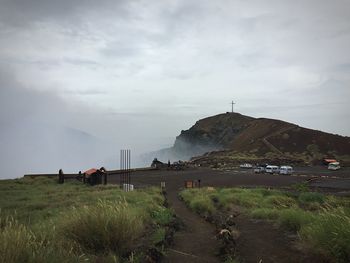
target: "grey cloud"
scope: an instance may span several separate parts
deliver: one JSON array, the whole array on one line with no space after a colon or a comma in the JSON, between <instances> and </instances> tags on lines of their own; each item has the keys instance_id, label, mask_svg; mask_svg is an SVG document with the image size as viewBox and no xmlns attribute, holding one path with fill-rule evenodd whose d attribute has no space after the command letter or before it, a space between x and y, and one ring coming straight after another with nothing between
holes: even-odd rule
<instances>
[{"instance_id":1,"label":"grey cloud","mask_svg":"<svg viewBox=\"0 0 350 263\"><path fill-rule=\"evenodd\" d=\"M134 46L130 42L126 43L114 42L113 43L109 43L107 47L101 50L101 53L108 57L115 57L123 59L124 58L131 58L141 54L141 50L142 48L138 46Z\"/></svg>"},{"instance_id":2,"label":"grey cloud","mask_svg":"<svg viewBox=\"0 0 350 263\"><path fill-rule=\"evenodd\" d=\"M88 96L103 95L107 95L108 93L101 88L88 88L90 89L78 90L73 91L71 90L67 90L66 89L65 94Z\"/></svg>"},{"instance_id":3,"label":"grey cloud","mask_svg":"<svg viewBox=\"0 0 350 263\"><path fill-rule=\"evenodd\" d=\"M350 63L344 63L342 64L335 65L333 68L330 69L333 70L343 72L349 72L350 70Z\"/></svg>"},{"instance_id":4,"label":"grey cloud","mask_svg":"<svg viewBox=\"0 0 350 263\"><path fill-rule=\"evenodd\" d=\"M0 104L2 109L0 112L0 120L5 123L13 123L20 122L24 119L28 120L33 117L41 119L47 113L45 113L39 109L50 109L50 114L54 115L54 119L58 120L60 108L65 109L65 101L56 98L52 93L31 91L25 88L18 82L13 74L10 70L6 70L0 67Z\"/></svg>"},{"instance_id":5,"label":"grey cloud","mask_svg":"<svg viewBox=\"0 0 350 263\"><path fill-rule=\"evenodd\" d=\"M112 10L115 15L122 16L126 16L128 13L128 5L131 1L127 1L103 0L99 1L89 0L62 0L58 1L52 0L1 0L0 20L3 24L7 24L18 27L25 27L30 26L31 23L53 21L57 23L72 23L71 26L76 26L81 23L85 24L83 18L87 13L95 12L97 13L105 10Z\"/></svg>"},{"instance_id":6,"label":"grey cloud","mask_svg":"<svg viewBox=\"0 0 350 263\"><path fill-rule=\"evenodd\" d=\"M89 66L95 66L99 65L99 63L95 61L87 59L75 58L65 58L64 57L63 62L68 63L74 65L80 66L84 65Z\"/></svg>"}]
</instances>

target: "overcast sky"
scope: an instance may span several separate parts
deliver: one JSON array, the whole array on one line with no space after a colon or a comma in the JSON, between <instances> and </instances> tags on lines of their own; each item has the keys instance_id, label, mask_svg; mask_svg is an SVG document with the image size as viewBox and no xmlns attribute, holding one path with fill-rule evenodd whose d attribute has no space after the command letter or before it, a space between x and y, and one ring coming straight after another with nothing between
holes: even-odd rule
<instances>
[{"instance_id":1,"label":"overcast sky","mask_svg":"<svg viewBox=\"0 0 350 263\"><path fill-rule=\"evenodd\" d=\"M235 111L256 117L277 118L307 127L348 136L350 135L350 51L350 0L295 0L291 1L267 0L196 1L192 0L174 1L54 0L0 0L0 75L1 103L0 122L3 127L9 123L47 123L82 130L100 139L115 143L116 149L127 147L139 152L170 146L181 130L188 128L200 118L231 110L230 100L236 101Z\"/></svg>"}]
</instances>

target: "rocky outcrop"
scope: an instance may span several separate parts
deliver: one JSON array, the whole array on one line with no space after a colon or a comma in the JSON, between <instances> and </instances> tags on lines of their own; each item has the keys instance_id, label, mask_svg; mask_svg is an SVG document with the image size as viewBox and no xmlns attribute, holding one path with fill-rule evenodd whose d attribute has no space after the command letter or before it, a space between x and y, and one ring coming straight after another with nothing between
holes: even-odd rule
<instances>
[{"instance_id":1,"label":"rocky outcrop","mask_svg":"<svg viewBox=\"0 0 350 263\"><path fill-rule=\"evenodd\" d=\"M197 121L190 129L185 131L181 131L181 134L177 137L173 148L178 151L182 150L195 149L201 150L204 149L222 149L227 148L232 141L245 129L254 118L246 116L236 113L227 113L210 117Z\"/></svg>"},{"instance_id":2,"label":"rocky outcrop","mask_svg":"<svg viewBox=\"0 0 350 263\"><path fill-rule=\"evenodd\" d=\"M297 125L279 120L263 118L255 118L235 113L224 113L197 121L190 129L181 131L180 135L176 139L173 147L158 152L170 159L180 159L185 160L195 156L200 156L211 151L211 155L205 154L206 159L220 157L225 162L230 160L237 159L237 155L245 155L239 159L246 158L256 161L267 159L293 160L293 162L311 163L320 160L326 156L338 158L345 163L350 162L350 137L332 134L301 127Z\"/></svg>"}]
</instances>

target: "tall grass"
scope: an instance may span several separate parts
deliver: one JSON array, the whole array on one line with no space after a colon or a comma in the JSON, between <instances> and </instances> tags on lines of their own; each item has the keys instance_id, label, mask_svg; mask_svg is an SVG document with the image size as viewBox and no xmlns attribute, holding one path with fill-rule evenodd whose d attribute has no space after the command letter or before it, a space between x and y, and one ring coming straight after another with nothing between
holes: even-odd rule
<instances>
[{"instance_id":1,"label":"tall grass","mask_svg":"<svg viewBox=\"0 0 350 263\"><path fill-rule=\"evenodd\" d=\"M278 216L278 222L280 225L288 230L296 232L300 230L302 226L312 223L315 218L315 217L312 213L307 211L302 211L304 210L296 208L298 209L293 208L289 209L284 209L279 211Z\"/></svg>"},{"instance_id":2,"label":"tall grass","mask_svg":"<svg viewBox=\"0 0 350 263\"><path fill-rule=\"evenodd\" d=\"M252 218L259 219L264 219L273 220L278 218L279 214L279 210L275 209L267 208L257 208L250 211L250 215Z\"/></svg>"},{"instance_id":3,"label":"tall grass","mask_svg":"<svg viewBox=\"0 0 350 263\"><path fill-rule=\"evenodd\" d=\"M44 262L142 262L144 256L143 252L147 247L140 247L140 241L146 246L151 243L155 235L158 239L166 237L162 233L173 218L173 212L164 206L164 197L160 192L159 188L150 188L125 193L116 186L112 185L90 187L77 182L67 182L63 185L58 185L56 180L48 178L23 178L21 179L0 181L0 262L27 262L31 263Z\"/></svg>"},{"instance_id":4,"label":"tall grass","mask_svg":"<svg viewBox=\"0 0 350 263\"><path fill-rule=\"evenodd\" d=\"M289 208L293 207L297 207L297 202L293 198L283 195L271 195L266 197L265 197L263 202L265 206L277 209Z\"/></svg>"},{"instance_id":5,"label":"tall grass","mask_svg":"<svg viewBox=\"0 0 350 263\"><path fill-rule=\"evenodd\" d=\"M141 211L131 207L130 208L126 202L112 202L100 201L97 206L93 206L76 209L66 215L59 227L62 234L69 239L77 243L88 252L104 253L110 251L116 252L119 255L125 255L131 252L136 246L136 241L142 234L144 226L145 216Z\"/></svg>"},{"instance_id":6,"label":"tall grass","mask_svg":"<svg viewBox=\"0 0 350 263\"><path fill-rule=\"evenodd\" d=\"M45 238L45 234L41 235L37 235L24 225L19 223L12 218L5 218L7 219L2 219L0 233L0 258L2 263L27 262L39 263L42 262L74 262L85 261L87 258L83 255L76 255L69 249L64 249L65 246L69 247L72 245L67 243L64 245L58 241Z\"/></svg>"},{"instance_id":7,"label":"tall grass","mask_svg":"<svg viewBox=\"0 0 350 263\"><path fill-rule=\"evenodd\" d=\"M210 192L205 189L190 189L192 190L184 191L180 192L180 195L190 208L196 212L200 214L207 215L214 213L215 209L214 205L210 197Z\"/></svg>"},{"instance_id":8,"label":"tall grass","mask_svg":"<svg viewBox=\"0 0 350 263\"><path fill-rule=\"evenodd\" d=\"M325 201L325 196L323 194L315 192L304 192L306 193L302 193L298 196L298 200L301 204L310 203L316 203L323 204Z\"/></svg>"},{"instance_id":9,"label":"tall grass","mask_svg":"<svg viewBox=\"0 0 350 263\"><path fill-rule=\"evenodd\" d=\"M336 258L340 262L350 262L350 214L345 212L344 208L338 208L334 210L330 209L325 209L316 217L314 219L312 223L304 226L301 229L300 234L305 243L321 253L326 255L332 258Z\"/></svg>"},{"instance_id":10,"label":"tall grass","mask_svg":"<svg viewBox=\"0 0 350 263\"><path fill-rule=\"evenodd\" d=\"M206 196L202 195L203 196L199 196L190 201L190 207L195 211L201 214L202 213L212 214L215 210L214 206L212 203L210 198Z\"/></svg>"},{"instance_id":11,"label":"tall grass","mask_svg":"<svg viewBox=\"0 0 350 263\"><path fill-rule=\"evenodd\" d=\"M151 216L154 222L155 223L161 226L167 225L173 220L174 212L171 210L167 208L159 206L158 208L152 210L151 212Z\"/></svg>"},{"instance_id":12,"label":"tall grass","mask_svg":"<svg viewBox=\"0 0 350 263\"><path fill-rule=\"evenodd\" d=\"M7 218L2 220L2 226L0 234L0 250L1 260L4 262L19 262L21 261L26 262L32 255L34 251L32 245L35 241L35 235L24 226L19 224L11 218Z\"/></svg>"}]
</instances>

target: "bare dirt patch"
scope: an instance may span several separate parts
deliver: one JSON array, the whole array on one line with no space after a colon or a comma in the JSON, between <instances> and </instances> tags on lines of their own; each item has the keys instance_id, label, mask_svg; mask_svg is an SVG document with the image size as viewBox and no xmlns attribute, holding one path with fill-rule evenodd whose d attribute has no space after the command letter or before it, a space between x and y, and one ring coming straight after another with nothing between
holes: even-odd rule
<instances>
[{"instance_id":1,"label":"bare dirt patch","mask_svg":"<svg viewBox=\"0 0 350 263\"><path fill-rule=\"evenodd\" d=\"M168 250L167 255L163 262L221 262L216 255L218 249L218 242L215 236L215 227L189 210L182 201L178 200L177 191L170 191L168 194L169 205L174 209L176 214L183 221L183 228L174 235L174 246Z\"/></svg>"},{"instance_id":2,"label":"bare dirt patch","mask_svg":"<svg viewBox=\"0 0 350 263\"><path fill-rule=\"evenodd\" d=\"M237 257L240 262L266 262L287 263L308 262L312 263L321 262L319 258L311 257L299 250L296 246L297 236L286 233L276 227L271 223L261 220L252 220L242 214L235 218L236 225L240 232L240 236L237 241Z\"/></svg>"}]
</instances>

